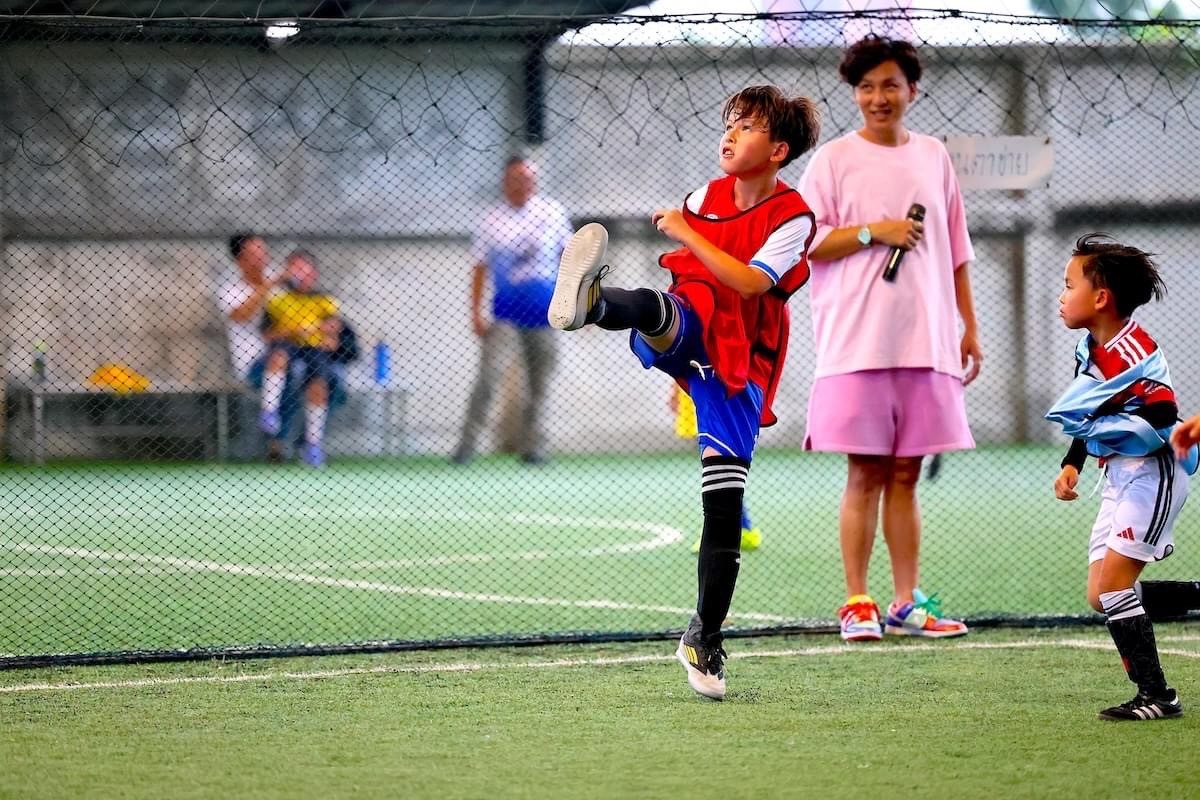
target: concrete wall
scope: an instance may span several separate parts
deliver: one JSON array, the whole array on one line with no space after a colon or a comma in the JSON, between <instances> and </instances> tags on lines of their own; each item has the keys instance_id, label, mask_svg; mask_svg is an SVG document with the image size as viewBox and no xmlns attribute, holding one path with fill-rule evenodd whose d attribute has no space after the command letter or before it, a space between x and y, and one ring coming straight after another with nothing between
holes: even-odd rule
<instances>
[{"instance_id":1,"label":"concrete wall","mask_svg":"<svg viewBox=\"0 0 1200 800\"><path fill-rule=\"evenodd\" d=\"M612 221L614 280L621 285L664 285L654 259L662 247L645 221L651 208L672 204L713 175L722 100L746 83L770 81L818 97L824 105L823 141L859 125L848 87L836 82L836 51L820 49L585 48L557 45L547 55L544 144L523 144L521 51L504 45L291 47L272 52L198 45L6 44L1 52L4 259L0 284L0 363L12 376L28 373L33 341L47 341L53 378L77 381L102 361L121 360L158 380L221 381L227 362L212 289L229 269L223 239L235 228L265 231L278 258L297 244L313 250L367 348L381 338L392 346L395 377L410 390L405 449L445 454L452 447L478 357L467 319L468 236L482 209L495 199L500 166L511 152L523 148L541 163L543 191L563 202L575 218ZM1049 186L1026 192L970 192L966 201L979 258L972 271L986 354L985 372L968 397L976 437L991 442L1052 436L1039 415L1070 375L1074 335L1060 328L1055 303L1071 241L1082 231L1054 225L1057 212L1079 205L1190 203L1200 175L1194 124L1200 102L1184 90L1195 78L1167 49L1095 50L1061 47L927 49L923 96L911 110L911 126L928 133L1032 133L1052 138L1058 159ZM640 370L621 336L587 329L562 339L561 367L551 397L550 435L556 451L672 447L665 378ZM1177 220L1171 225L1109 225L1111 232L1159 253L1171 295L1139 316L1167 347L1185 407L1200 405L1200 359L1191 318L1197 233ZM780 396L781 426L763 435L767 445L799 445L812 363L806 301L792 303L797 335ZM785 180L798 180L804 160L786 169ZM369 381L365 362L354 380Z\"/></svg>"}]
</instances>

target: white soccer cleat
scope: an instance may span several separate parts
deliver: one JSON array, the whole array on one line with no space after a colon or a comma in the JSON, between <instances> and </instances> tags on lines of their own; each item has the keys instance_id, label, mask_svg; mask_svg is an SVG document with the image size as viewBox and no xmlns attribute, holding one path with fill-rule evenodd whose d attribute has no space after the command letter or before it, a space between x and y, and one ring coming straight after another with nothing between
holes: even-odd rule
<instances>
[{"instance_id":1,"label":"white soccer cleat","mask_svg":"<svg viewBox=\"0 0 1200 800\"><path fill-rule=\"evenodd\" d=\"M726 684L724 668L725 651L719 647L712 648L704 646L697 637L690 637L686 632L681 638L675 655L685 669L689 685L696 693L714 700L723 700L726 694Z\"/></svg>"},{"instance_id":2,"label":"white soccer cleat","mask_svg":"<svg viewBox=\"0 0 1200 800\"><path fill-rule=\"evenodd\" d=\"M561 257L559 271L547 315L551 327L562 330L574 330L583 326L589 310L598 302L600 295L599 277L605 256L608 242L608 232L600 223L588 223L581 227L572 237L566 246Z\"/></svg>"}]
</instances>

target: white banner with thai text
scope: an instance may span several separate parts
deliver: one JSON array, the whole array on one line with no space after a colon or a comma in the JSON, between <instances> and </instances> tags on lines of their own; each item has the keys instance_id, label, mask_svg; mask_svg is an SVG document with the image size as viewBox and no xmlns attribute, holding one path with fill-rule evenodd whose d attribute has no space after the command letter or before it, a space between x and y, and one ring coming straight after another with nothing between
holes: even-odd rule
<instances>
[{"instance_id":1,"label":"white banner with thai text","mask_svg":"<svg viewBox=\"0 0 1200 800\"><path fill-rule=\"evenodd\" d=\"M1046 187L1053 167L1054 157L1053 145L1047 136L949 136L943 138L963 190L1022 190Z\"/></svg>"}]
</instances>

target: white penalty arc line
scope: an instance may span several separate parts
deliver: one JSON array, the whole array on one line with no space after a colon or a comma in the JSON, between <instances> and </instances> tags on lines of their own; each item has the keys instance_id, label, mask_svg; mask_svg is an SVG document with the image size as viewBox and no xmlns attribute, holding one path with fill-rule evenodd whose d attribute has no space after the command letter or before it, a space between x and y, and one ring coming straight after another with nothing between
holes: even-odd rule
<instances>
[{"instance_id":1,"label":"white penalty arc line","mask_svg":"<svg viewBox=\"0 0 1200 800\"><path fill-rule=\"evenodd\" d=\"M634 520L618 520L524 513L504 514L485 514L470 512L437 514L436 520L474 521L495 523L515 523L522 526L541 525L558 528L571 527L599 530L623 530L642 531L651 534L651 538L638 541L570 550L544 550L494 554L467 554L415 559L391 559L352 562L346 566L355 569L390 569L462 563L490 563L498 561L527 561L560 558L584 558L635 553L666 548L682 541L685 535L677 528L663 524ZM411 515L411 518L428 519L434 515Z\"/></svg>"},{"instance_id":2,"label":"white penalty arc line","mask_svg":"<svg viewBox=\"0 0 1200 800\"><path fill-rule=\"evenodd\" d=\"M8 568L0 569L0 577L59 578L71 578L89 575L123 577L148 576L163 576L178 575L180 570L154 566L114 568L110 567L89 567L78 568Z\"/></svg>"},{"instance_id":3,"label":"white penalty arc line","mask_svg":"<svg viewBox=\"0 0 1200 800\"><path fill-rule=\"evenodd\" d=\"M0 686L0 694L165 687L200 684L230 684L319 680L361 676L394 675L414 675L500 671L541 670L665 663L676 662L675 655L655 655L543 660L522 663L480 662L462 662L437 665L404 666L385 666L297 672L287 671L254 674L189 676L78 683L57 683L43 682ZM882 647L847 645L738 652L730 654L730 660L829 656L849 654L863 655L923 653L948 650L981 651L1034 649L1050 647L1116 652L1111 643L1076 639L1027 639L1008 642L919 643ZM1200 651L1160 648L1159 654L1200 659ZM1182 642L1200 642L1200 636L1181 636L1163 637L1163 641Z\"/></svg>"},{"instance_id":4,"label":"white penalty arc line","mask_svg":"<svg viewBox=\"0 0 1200 800\"><path fill-rule=\"evenodd\" d=\"M305 507L269 509L241 508L199 510L191 509L131 509L122 505L88 509L88 515L135 519L150 518L160 521L166 518L177 520L245 518L322 519L347 519L426 522L445 521L477 523L493 527L508 524L526 527L531 526L627 531L650 535L637 541L569 550L542 550L494 554L467 554L410 559L387 559L353 562L346 564L316 561L292 565L272 565L277 569L315 569L346 568L363 570L406 568L462 563L486 563L515 560L546 560L558 558L584 558L638 553L666 548L683 541L684 533L679 529L665 524L633 519L615 519L520 512L506 513L482 512L415 512L402 509L339 509L327 507ZM42 509L21 509L3 513L0 517L45 516Z\"/></svg>"},{"instance_id":5,"label":"white penalty arc line","mask_svg":"<svg viewBox=\"0 0 1200 800\"><path fill-rule=\"evenodd\" d=\"M577 599L470 592L434 587L409 586L346 578L243 564L135 553L128 553L0 540L0 546L19 552L70 557L84 560L126 563L172 568L182 571L209 572L258 578L333 588L485 603L650 612L686 616L690 616L695 609L660 605L632 603L605 599ZM736 618L764 622L786 622L789 618L779 615L738 611Z\"/></svg>"}]
</instances>

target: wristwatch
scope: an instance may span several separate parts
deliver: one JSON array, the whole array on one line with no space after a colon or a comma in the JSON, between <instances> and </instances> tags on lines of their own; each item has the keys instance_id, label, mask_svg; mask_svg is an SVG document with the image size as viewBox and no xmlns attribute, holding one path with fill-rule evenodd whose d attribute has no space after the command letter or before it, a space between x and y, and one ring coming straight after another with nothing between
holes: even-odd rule
<instances>
[{"instance_id":1,"label":"wristwatch","mask_svg":"<svg viewBox=\"0 0 1200 800\"><path fill-rule=\"evenodd\" d=\"M869 226L864 225L857 231L857 239L863 247L869 247L872 243L872 235Z\"/></svg>"}]
</instances>

